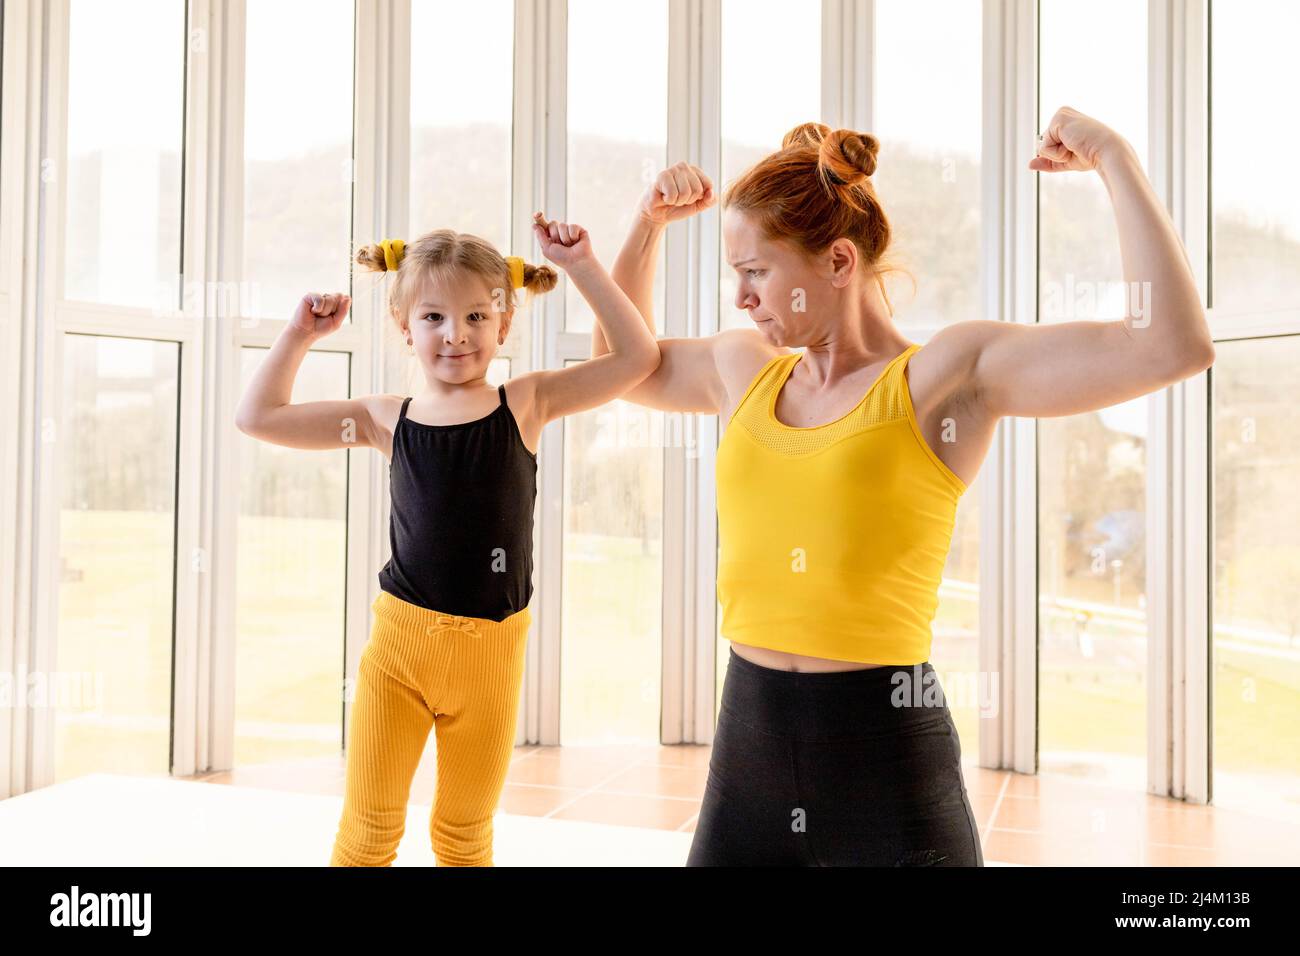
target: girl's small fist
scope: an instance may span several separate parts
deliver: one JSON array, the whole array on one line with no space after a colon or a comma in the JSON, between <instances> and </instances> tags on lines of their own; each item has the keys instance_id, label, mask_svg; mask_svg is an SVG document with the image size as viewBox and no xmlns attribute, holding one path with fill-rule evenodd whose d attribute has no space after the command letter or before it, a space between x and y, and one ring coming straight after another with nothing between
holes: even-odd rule
<instances>
[{"instance_id":1,"label":"girl's small fist","mask_svg":"<svg viewBox=\"0 0 1300 956\"><path fill-rule=\"evenodd\" d=\"M299 300L290 324L300 331L313 337L319 337L330 334L338 329L349 311L351 299L348 295L341 293L320 294L316 293L307 293Z\"/></svg>"},{"instance_id":2,"label":"girl's small fist","mask_svg":"<svg viewBox=\"0 0 1300 956\"><path fill-rule=\"evenodd\" d=\"M584 228L576 224L547 220L541 211L534 215L534 231L544 256L554 263L566 269L581 261L593 257L589 235Z\"/></svg>"}]
</instances>

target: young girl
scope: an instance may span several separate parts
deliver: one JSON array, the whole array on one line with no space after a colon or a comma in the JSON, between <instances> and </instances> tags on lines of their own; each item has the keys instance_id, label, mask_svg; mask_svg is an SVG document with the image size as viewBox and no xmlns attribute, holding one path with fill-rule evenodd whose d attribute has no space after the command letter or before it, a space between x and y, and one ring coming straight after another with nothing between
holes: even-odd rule
<instances>
[{"instance_id":1,"label":"young girl","mask_svg":"<svg viewBox=\"0 0 1300 956\"><path fill-rule=\"evenodd\" d=\"M517 287L536 295L555 288L556 271L503 256L483 239L447 230L432 231L408 246L395 239L360 249L355 261L367 270L396 272L389 296L389 312L421 364L425 388L413 397L377 394L348 400L289 404L294 377L310 345L338 328L351 305L349 296L307 294L252 380L237 412L237 427L254 438L302 449L371 446L391 460L391 559L380 573L372 634L361 656L347 753L345 799L330 865L390 866L404 829L410 784L432 726L436 731L437 778L430 836L438 865L492 865L492 822L512 754L532 592L532 522L536 489L536 450L546 422L614 400L654 371L659 361L657 345L632 303L597 261L582 226L546 221L538 212L533 230L547 259L564 269L592 308L611 345L610 353L570 367L526 373L495 389L484 381L490 362L510 331Z\"/></svg>"}]
</instances>

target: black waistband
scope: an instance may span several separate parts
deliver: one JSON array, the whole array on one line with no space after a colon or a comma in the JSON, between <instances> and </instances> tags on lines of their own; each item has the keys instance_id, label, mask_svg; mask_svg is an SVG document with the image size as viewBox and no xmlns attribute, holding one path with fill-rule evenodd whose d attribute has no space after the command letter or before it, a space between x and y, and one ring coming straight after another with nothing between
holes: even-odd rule
<instances>
[{"instance_id":1,"label":"black waistband","mask_svg":"<svg viewBox=\"0 0 1300 956\"><path fill-rule=\"evenodd\" d=\"M932 725L950 720L946 700L932 665L928 661L914 665L893 665L839 672L793 672L764 667L737 655L733 648L729 653L721 706L736 719L770 734L808 738L820 738L889 736L923 725Z\"/></svg>"}]
</instances>

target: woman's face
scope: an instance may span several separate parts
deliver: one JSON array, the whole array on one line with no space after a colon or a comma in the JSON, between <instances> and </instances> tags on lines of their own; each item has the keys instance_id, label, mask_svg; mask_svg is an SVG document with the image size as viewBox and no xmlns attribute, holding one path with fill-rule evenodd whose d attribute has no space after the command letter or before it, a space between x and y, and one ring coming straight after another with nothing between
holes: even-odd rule
<instances>
[{"instance_id":1,"label":"woman's face","mask_svg":"<svg viewBox=\"0 0 1300 956\"><path fill-rule=\"evenodd\" d=\"M834 304L842 291L836 282L832 256L807 257L791 243L768 240L745 212L732 208L723 213L723 232L727 261L737 273L736 307L747 312L757 328L774 345L793 347L805 345L817 338L826 316L834 314Z\"/></svg>"},{"instance_id":2,"label":"woman's face","mask_svg":"<svg viewBox=\"0 0 1300 956\"><path fill-rule=\"evenodd\" d=\"M490 363L509 331L511 314L498 311L504 296L494 293L488 282L475 274L466 272L454 275L426 275L415 293L407 324L414 351L427 377L431 376L449 384L465 384L485 377Z\"/></svg>"}]
</instances>

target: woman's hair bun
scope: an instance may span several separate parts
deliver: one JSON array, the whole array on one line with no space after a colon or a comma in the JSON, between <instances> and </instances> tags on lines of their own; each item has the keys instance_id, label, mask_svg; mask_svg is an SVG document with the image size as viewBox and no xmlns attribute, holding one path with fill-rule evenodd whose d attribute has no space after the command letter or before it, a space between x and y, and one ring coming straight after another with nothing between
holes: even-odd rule
<instances>
[{"instance_id":1,"label":"woman's hair bun","mask_svg":"<svg viewBox=\"0 0 1300 956\"><path fill-rule=\"evenodd\" d=\"M820 144L819 166L836 183L842 185L854 185L873 175L876 170L879 142L873 135L846 129L839 129L825 135Z\"/></svg>"}]
</instances>

